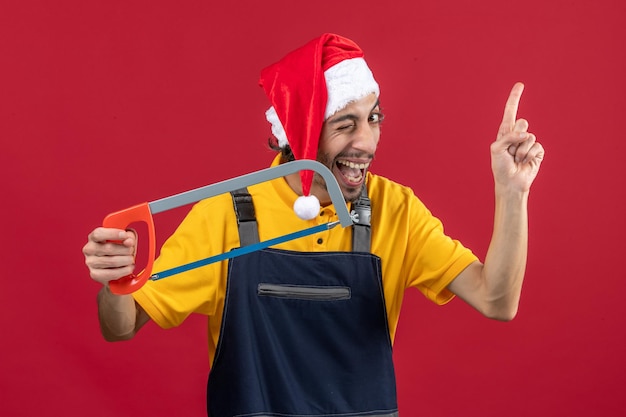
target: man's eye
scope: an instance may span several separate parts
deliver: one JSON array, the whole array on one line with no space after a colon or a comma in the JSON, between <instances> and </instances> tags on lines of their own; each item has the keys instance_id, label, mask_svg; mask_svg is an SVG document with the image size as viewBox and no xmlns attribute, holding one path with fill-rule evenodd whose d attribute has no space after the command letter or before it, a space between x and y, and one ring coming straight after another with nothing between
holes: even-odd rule
<instances>
[{"instance_id":1,"label":"man's eye","mask_svg":"<svg viewBox=\"0 0 626 417\"><path fill-rule=\"evenodd\" d=\"M381 113L372 113L369 118L369 122L372 123L379 123L383 121L384 117L385 116Z\"/></svg>"},{"instance_id":2,"label":"man's eye","mask_svg":"<svg viewBox=\"0 0 626 417\"><path fill-rule=\"evenodd\" d=\"M355 126L354 124L345 124L347 125L342 125L337 127L337 130L344 130L349 129Z\"/></svg>"}]
</instances>

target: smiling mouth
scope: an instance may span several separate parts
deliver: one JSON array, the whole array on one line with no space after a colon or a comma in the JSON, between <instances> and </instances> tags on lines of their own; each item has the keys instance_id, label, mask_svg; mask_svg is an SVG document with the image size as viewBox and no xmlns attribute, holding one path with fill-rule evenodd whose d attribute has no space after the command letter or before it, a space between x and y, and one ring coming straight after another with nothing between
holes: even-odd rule
<instances>
[{"instance_id":1,"label":"smiling mouth","mask_svg":"<svg viewBox=\"0 0 626 417\"><path fill-rule=\"evenodd\" d=\"M369 166L371 162L361 163L356 163L351 161L345 160L338 160L336 163L337 168L346 182L352 185L359 185L363 180L365 172Z\"/></svg>"}]
</instances>

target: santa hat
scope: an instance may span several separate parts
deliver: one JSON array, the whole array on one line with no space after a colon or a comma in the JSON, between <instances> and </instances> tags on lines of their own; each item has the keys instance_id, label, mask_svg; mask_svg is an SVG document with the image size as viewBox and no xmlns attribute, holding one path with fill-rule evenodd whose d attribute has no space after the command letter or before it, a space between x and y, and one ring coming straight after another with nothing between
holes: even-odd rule
<instances>
[{"instance_id":1,"label":"santa hat","mask_svg":"<svg viewBox=\"0 0 626 417\"><path fill-rule=\"evenodd\" d=\"M316 159L319 139L324 121L350 103L373 93L379 96L379 87L365 61L363 52L356 43L346 38L333 34L325 34L288 54L278 62L262 70L260 83L273 106L265 114L272 127L272 132L281 148L289 144L296 159ZM300 172L303 196L299 197L294 204L294 210L299 217L306 220L311 219L318 215L320 207L319 201L310 193L314 172L306 170Z\"/></svg>"}]
</instances>

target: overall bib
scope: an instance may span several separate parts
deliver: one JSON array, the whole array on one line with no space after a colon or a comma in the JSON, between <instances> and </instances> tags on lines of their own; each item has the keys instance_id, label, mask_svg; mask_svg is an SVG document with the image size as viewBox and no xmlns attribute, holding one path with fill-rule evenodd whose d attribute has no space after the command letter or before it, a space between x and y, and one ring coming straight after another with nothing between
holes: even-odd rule
<instances>
[{"instance_id":1,"label":"overall bib","mask_svg":"<svg viewBox=\"0 0 626 417\"><path fill-rule=\"evenodd\" d=\"M220 337L208 382L208 412L210 417L277 416L366 416L393 417L398 415L392 353L381 278L380 258L369 253L369 215L359 230L366 236L366 251L352 252L301 252L267 249L230 259L227 286ZM242 246L258 241L253 209L251 197L244 192L243 197L233 194L239 221ZM363 239L352 236L356 245L363 245Z\"/></svg>"}]
</instances>

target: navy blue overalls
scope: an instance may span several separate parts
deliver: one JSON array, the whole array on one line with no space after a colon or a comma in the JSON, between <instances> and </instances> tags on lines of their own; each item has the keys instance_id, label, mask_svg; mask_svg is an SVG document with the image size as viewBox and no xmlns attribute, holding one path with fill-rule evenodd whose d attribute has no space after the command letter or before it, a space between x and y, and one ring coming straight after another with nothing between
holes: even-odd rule
<instances>
[{"instance_id":1,"label":"navy blue overalls","mask_svg":"<svg viewBox=\"0 0 626 417\"><path fill-rule=\"evenodd\" d=\"M275 416L371 416L390 417L398 415L392 353L381 278L380 258L369 253L369 211L366 219L353 235L353 252L324 252L314 253L267 249L230 259L221 333L208 382L208 412L210 417ZM259 239L251 196L244 190L233 192L242 246L253 243ZM356 207L365 201L369 210L369 201L365 194Z\"/></svg>"}]
</instances>

